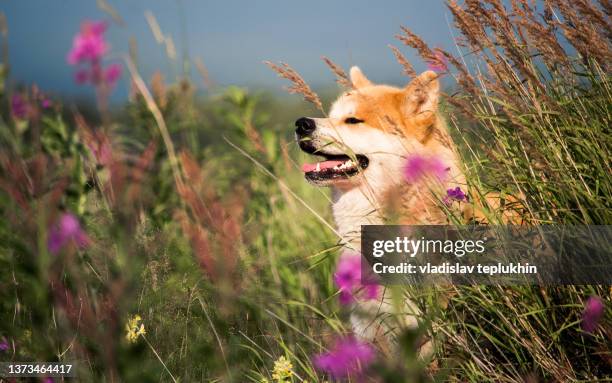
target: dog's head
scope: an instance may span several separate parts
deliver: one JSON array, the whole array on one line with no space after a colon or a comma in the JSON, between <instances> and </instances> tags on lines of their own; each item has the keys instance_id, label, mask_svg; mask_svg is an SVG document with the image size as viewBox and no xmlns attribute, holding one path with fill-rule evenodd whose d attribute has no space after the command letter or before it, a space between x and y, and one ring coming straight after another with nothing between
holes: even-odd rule
<instances>
[{"instance_id":1,"label":"dog's head","mask_svg":"<svg viewBox=\"0 0 612 383\"><path fill-rule=\"evenodd\" d=\"M436 112L439 94L439 84L436 73L430 71L424 72L403 88L397 88L385 85L376 85L369 81L358 67L352 67L350 73L353 89L342 94L333 105L327 118L312 118L302 117L296 121L296 138L301 149L308 153L322 157L323 161L303 165L302 169L307 180L316 185L331 185L342 188L353 187L368 181L379 183L387 178L397 177L401 171L405 158L409 153L422 150L432 135L436 118Z\"/></svg>"}]
</instances>

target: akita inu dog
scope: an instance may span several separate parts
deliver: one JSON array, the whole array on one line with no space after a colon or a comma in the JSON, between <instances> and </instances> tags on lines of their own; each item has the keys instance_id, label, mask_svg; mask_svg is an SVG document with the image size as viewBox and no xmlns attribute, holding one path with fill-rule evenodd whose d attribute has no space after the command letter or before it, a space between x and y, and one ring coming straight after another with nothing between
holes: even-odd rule
<instances>
[{"instance_id":1,"label":"akita inu dog","mask_svg":"<svg viewBox=\"0 0 612 383\"><path fill-rule=\"evenodd\" d=\"M358 244L361 224L385 224L384 212L389 205L397 206L401 224L446 224L446 216L431 193L431 184L420 182L408 184L403 176L406 159L413 154L435 159L445 166L445 184L463 186L465 182L454 147L442 119L438 115L439 84L437 74L431 71L424 72L403 88L374 84L367 79L358 67L353 67L350 72L353 89L342 94L334 103L327 118L301 118L296 121L296 137L302 150L308 153L323 157L323 161L312 164L304 164L302 168L308 181L316 186L333 186L333 213L339 233L348 246ZM400 197L401 203L389 199Z\"/></svg>"},{"instance_id":2,"label":"akita inu dog","mask_svg":"<svg viewBox=\"0 0 612 383\"><path fill-rule=\"evenodd\" d=\"M353 89L342 94L333 104L327 118L301 118L296 121L296 137L300 147L305 152L322 157L322 161L311 164L304 164L302 168L308 181L317 186L331 186L333 190L333 213L338 232L346 246L359 251L361 224L386 224L388 208L392 206L399 218L394 223L407 224L447 224L447 218L432 190L432 183L420 182L408 183L403 175L407 158L414 155L432 158L444 165L443 185L439 183L439 190L446 191L446 187L464 186L465 182L456 152L443 121L437 113L440 88L437 74L431 71L424 72L403 88L372 84L357 66L349 70ZM370 319L354 315L352 320L355 333L366 338L377 338L380 332L387 332L389 328L372 323ZM360 304L359 308L367 311L388 312L391 306L383 301ZM418 309L408 301L406 317L408 326L415 326Z\"/></svg>"}]
</instances>

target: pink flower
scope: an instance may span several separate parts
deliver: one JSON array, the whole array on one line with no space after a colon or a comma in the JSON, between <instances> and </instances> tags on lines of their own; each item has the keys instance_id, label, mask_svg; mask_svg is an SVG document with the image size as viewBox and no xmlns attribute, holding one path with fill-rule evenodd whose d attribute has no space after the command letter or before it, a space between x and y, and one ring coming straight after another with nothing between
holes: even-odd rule
<instances>
[{"instance_id":1,"label":"pink flower","mask_svg":"<svg viewBox=\"0 0 612 383\"><path fill-rule=\"evenodd\" d=\"M109 84L112 85L118 80L121 75L122 71L122 68L120 64L110 64L105 70L104 76L104 80Z\"/></svg>"},{"instance_id":2,"label":"pink flower","mask_svg":"<svg viewBox=\"0 0 612 383\"><path fill-rule=\"evenodd\" d=\"M591 296L587 301L584 309L582 315L582 329L586 332L591 333L596 330L600 320L603 316L605 309L604 304L600 297L595 296Z\"/></svg>"},{"instance_id":3,"label":"pink flower","mask_svg":"<svg viewBox=\"0 0 612 383\"><path fill-rule=\"evenodd\" d=\"M0 341L0 352L2 352L7 351L10 347L10 346L6 338L4 337L2 337Z\"/></svg>"},{"instance_id":4,"label":"pink flower","mask_svg":"<svg viewBox=\"0 0 612 383\"><path fill-rule=\"evenodd\" d=\"M101 35L105 33L107 28L107 23L104 21L84 21L81 26L83 32L86 33L90 33L96 35Z\"/></svg>"},{"instance_id":5,"label":"pink flower","mask_svg":"<svg viewBox=\"0 0 612 383\"><path fill-rule=\"evenodd\" d=\"M442 72L446 72L448 69L448 59L444 54L441 49L437 48L434 51L434 56L427 61L427 67L428 69L438 73Z\"/></svg>"},{"instance_id":6,"label":"pink flower","mask_svg":"<svg viewBox=\"0 0 612 383\"><path fill-rule=\"evenodd\" d=\"M83 248L87 246L90 241L87 235L82 228L77 217L70 213L63 213L60 217L56 224L51 227L49 231L49 235L47 244L49 252L56 255L65 246L70 243L74 243L79 247Z\"/></svg>"},{"instance_id":7,"label":"pink flower","mask_svg":"<svg viewBox=\"0 0 612 383\"><path fill-rule=\"evenodd\" d=\"M81 31L73 38L73 45L68 54L67 60L69 64L74 65L79 63L88 61L91 62L99 61L108 50L109 46L104 38L104 33L106 29L106 23L102 22L98 22L84 21L81 26Z\"/></svg>"},{"instance_id":8,"label":"pink flower","mask_svg":"<svg viewBox=\"0 0 612 383\"><path fill-rule=\"evenodd\" d=\"M49 109L52 105L52 101L47 98L45 98L41 100L41 107L44 109Z\"/></svg>"},{"instance_id":9,"label":"pink flower","mask_svg":"<svg viewBox=\"0 0 612 383\"><path fill-rule=\"evenodd\" d=\"M345 252L341 256L338 262L334 276L334 281L336 285L340 290L339 300L341 304L350 304L357 298L368 300L378 299L379 291L380 286L374 282L373 276L368 276L362 279L362 267L361 265L362 259L361 255L349 252Z\"/></svg>"},{"instance_id":10,"label":"pink flower","mask_svg":"<svg viewBox=\"0 0 612 383\"><path fill-rule=\"evenodd\" d=\"M89 75L88 71L84 70L78 70L74 75L75 82L78 84L82 84L86 83L89 79Z\"/></svg>"},{"instance_id":11,"label":"pink flower","mask_svg":"<svg viewBox=\"0 0 612 383\"><path fill-rule=\"evenodd\" d=\"M436 178L439 182L445 179L450 168L445 165L442 161L435 157L428 157L417 154L413 154L407 158L404 168L404 175L407 182L411 183L415 183L428 176Z\"/></svg>"},{"instance_id":12,"label":"pink flower","mask_svg":"<svg viewBox=\"0 0 612 383\"><path fill-rule=\"evenodd\" d=\"M14 117L18 119L25 119L28 114L28 105L26 101L21 94L17 93L12 95L11 100L11 111Z\"/></svg>"},{"instance_id":13,"label":"pink flower","mask_svg":"<svg viewBox=\"0 0 612 383\"><path fill-rule=\"evenodd\" d=\"M347 337L338 340L329 352L317 355L313 360L315 366L320 370L327 373L334 378L344 378L350 376L362 376L364 372L375 359L375 350L370 344L362 342L352 337Z\"/></svg>"},{"instance_id":14,"label":"pink flower","mask_svg":"<svg viewBox=\"0 0 612 383\"><path fill-rule=\"evenodd\" d=\"M86 21L82 23L81 28L74 38L72 47L68 54L67 60L69 64L74 65L84 64L87 67L79 69L75 74L74 78L76 83L81 84L89 83L96 86L106 84L112 87L117 82L121 75L122 69L119 64L112 64L105 68L103 67L102 60L108 51L110 47L104 36L107 26L106 22L100 21Z\"/></svg>"}]
</instances>

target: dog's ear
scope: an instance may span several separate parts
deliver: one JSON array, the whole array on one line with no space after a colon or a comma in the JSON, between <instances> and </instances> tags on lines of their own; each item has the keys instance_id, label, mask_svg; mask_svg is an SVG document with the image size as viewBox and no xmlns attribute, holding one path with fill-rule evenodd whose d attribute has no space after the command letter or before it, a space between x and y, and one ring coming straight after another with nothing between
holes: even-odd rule
<instances>
[{"instance_id":1,"label":"dog's ear","mask_svg":"<svg viewBox=\"0 0 612 383\"><path fill-rule=\"evenodd\" d=\"M367 86L371 86L372 84L363 73L358 66L353 66L350 70L350 79L353 86L356 89L362 88Z\"/></svg>"},{"instance_id":2,"label":"dog's ear","mask_svg":"<svg viewBox=\"0 0 612 383\"><path fill-rule=\"evenodd\" d=\"M407 85L404 89L404 96L402 111L405 116L409 116L415 124L420 125L434 124L439 99L440 87L438 76L434 71L426 71L418 76Z\"/></svg>"}]
</instances>

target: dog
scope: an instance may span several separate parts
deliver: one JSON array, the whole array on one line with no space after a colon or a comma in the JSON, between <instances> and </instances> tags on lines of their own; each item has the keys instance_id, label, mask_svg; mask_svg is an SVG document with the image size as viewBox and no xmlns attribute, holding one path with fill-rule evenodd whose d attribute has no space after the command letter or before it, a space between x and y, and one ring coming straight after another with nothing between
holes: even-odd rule
<instances>
[{"instance_id":1,"label":"dog","mask_svg":"<svg viewBox=\"0 0 612 383\"><path fill-rule=\"evenodd\" d=\"M333 104L327 118L314 118L302 117L296 121L296 138L302 151L322 157L323 161L301 166L307 181L317 186L328 186L333 188L333 214L338 232L345 244L358 249L361 224L386 224L384 213L389 204L399 205L399 224L442 224L447 223L446 216L435 199L427 197L425 189L431 186L423 183L407 184L403 176L406 159L413 154L437 159L446 166L445 185L465 185L465 181L455 149L442 119L438 113L440 87L437 74L432 71L424 72L403 88L373 84L358 67L351 67L350 74L353 89L343 93ZM400 204L388 199L399 196L401 200Z\"/></svg>"},{"instance_id":2,"label":"dog","mask_svg":"<svg viewBox=\"0 0 612 383\"><path fill-rule=\"evenodd\" d=\"M411 225L426 224L448 224L447 216L440 207L440 197L434 194L445 192L447 187L464 186L465 181L458 155L443 120L438 113L440 90L438 75L432 71L425 71L402 88L372 83L357 66L350 69L351 90L344 92L333 104L327 117L323 118L302 117L295 122L297 142L302 151L323 158L315 163L306 163L302 167L306 180L314 185L332 187L332 210L338 233L345 247L359 251L360 245L361 225L389 223L390 210L397 215L395 223ZM377 314L391 313L392 309L388 299L384 297L378 302L362 302L351 317L354 332L361 337L374 341L393 326L372 322L372 310ZM433 183L423 182L407 182L404 176L406 161L411 155L434 159L443 165L443 179ZM416 328L419 311L411 301L407 299L404 318L407 326Z\"/></svg>"}]
</instances>

